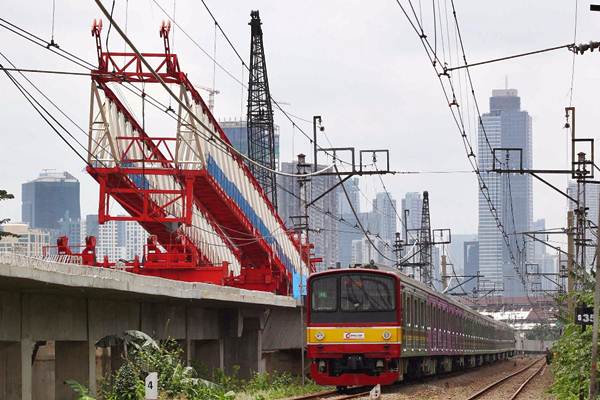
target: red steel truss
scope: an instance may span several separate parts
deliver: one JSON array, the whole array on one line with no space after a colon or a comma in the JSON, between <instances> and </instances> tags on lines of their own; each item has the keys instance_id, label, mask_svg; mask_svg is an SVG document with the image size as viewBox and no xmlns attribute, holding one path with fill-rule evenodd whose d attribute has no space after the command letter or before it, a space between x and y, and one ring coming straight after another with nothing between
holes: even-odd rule
<instances>
[{"instance_id":1,"label":"red steel truss","mask_svg":"<svg viewBox=\"0 0 600 400\"><path fill-rule=\"evenodd\" d=\"M208 282L286 294L291 292L292 274L250 220L207 170L197 165L184 165L172 149L178 145L178 137L150 137L112 90L110 84L127 82L132 83L160 83L135 53L103 52L100 37L102 21L94 21L92 33L96 40L99 67L92 75L92 102L91 119L96 112L92 104L97 104L101 122L96 126L90 122L90 149L98 143L92 143L92 130L107 131L103 149L96 152L106 157L91 156L88 172L100 185L99 224L111 221L136 221L150 234L141 263L138 258L125 264L126 269L138 273L180 280ZM183 95L189 95L200 108L222 141L231 144L203 100L180 68L177 55L171 53L168 38L170 23L162 23L160 35L164 42L165 53L146 53L142 55L165 83L180 85ZM211 231L239 265L239 272L233 272L228 261L212 259L189 228L196 228L194 221L198 214L202 215ZM260 186L254 178L239 155L230 153L279 223L306 265L314 271L314 260L310 259L310 246L301 244L298 236L284 229L284 225ZM106 107L100 97L100 92L116 110L117 115L131 128L130 134L110 134ZM112 267L106 258L102 263L95 261L95 240L89 239L83 252L75 255L86 254L84 264ZM111 215L109 206L112 199L127 211L127 216ZM58 247L59 254L71 254L67 241L63 241ZM166 178L169 184L157 185Z\"/></svg>"}]
</instances>

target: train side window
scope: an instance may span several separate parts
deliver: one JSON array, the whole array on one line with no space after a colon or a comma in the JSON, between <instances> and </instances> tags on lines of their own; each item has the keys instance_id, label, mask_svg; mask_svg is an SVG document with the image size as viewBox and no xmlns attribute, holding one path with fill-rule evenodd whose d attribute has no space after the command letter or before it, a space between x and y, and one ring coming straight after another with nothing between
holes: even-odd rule
<instances>
[{"instance_id":1,"label":"train side window","mask_svg":"<svg viewBox=\"0 0 600 400\"><path fill-rule=\"evenodd\" d=\"M414 302L415 318L413 325L414 327L418 326L420 317L419 315L418 304L418 299L416 298L414 298Z\"/></svg>"},{"instance_id":2,"label":"train side window","mask_svg":"<svg viewBox=\"0 0 600 400\"><path fill-rule=\"evenodd\" d=\"M412 304L412 297L411 295L407 295L407 303L408 313L408 319L407 317L408 322L407 326L412 326L413 315Z\"/></svg>"},{"instance_id":3,"label":"train side window","mask_svg":"<svg viewBox=\"0 0 600 400\"><path fill-rule=\"evenodd\" d=\"M402 295L402 325L405 326L407 325L407 310L406 293L403 292Z\"/></svg>"}]
</instances>

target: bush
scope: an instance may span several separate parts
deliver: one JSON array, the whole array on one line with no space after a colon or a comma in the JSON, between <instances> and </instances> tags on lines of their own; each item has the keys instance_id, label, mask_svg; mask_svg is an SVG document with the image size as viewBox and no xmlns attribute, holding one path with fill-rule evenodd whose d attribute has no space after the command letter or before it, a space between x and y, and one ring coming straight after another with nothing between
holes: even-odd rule
<instances>
[{"instance_id":1,"label":"bush","mask_svg":"<svg viewBox=\"0 0 600 400\"><path fill-rule=\"evenodd\" d=\"M573 323L568 315L563 315L562 318L564 326L563 334L554 345L552 349L554 356L551 364L554 376L554 383L549 391L562 400L578 400L580 392L584 393L584 398L588 399L589 377L591 361L592 330L589 328L582 332L580 326ZM589 286L587 290L576 292L573 296L577 304L593 304L593 293Z\"/></svg>"}]
</instances>

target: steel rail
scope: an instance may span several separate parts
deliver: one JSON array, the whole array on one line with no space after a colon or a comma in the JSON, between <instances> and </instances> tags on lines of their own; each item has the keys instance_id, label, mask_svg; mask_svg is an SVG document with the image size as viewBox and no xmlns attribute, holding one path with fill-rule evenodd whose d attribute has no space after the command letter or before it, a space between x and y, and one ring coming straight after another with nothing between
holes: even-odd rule
<instances>
[{"instance_id":1,"label":"steel rail","mask_svg":"<svg viewBox=\"0 0 600 400\"><path fill-rule=\"evenodd\" d=\"M351 399L359 397L368 396L370 393L370 391L361 392L357 393L342 395L336 390L327 391L319 392L297 397L289 398L285 400L301 400L326 399L333 398L333 400L344 400Z\"/></svg>"},{"instance_id":2,"label":"steel rail","mask_svg":"<svg viewBox=\"0 0 600 400\"><path fill-rule=\"evenodd\" d=\"M521 384L520 386L510 398L509 400L513 400L517 398L518 396L522 391L529 383L535 377L546 367L546 364L542 364L532 375L528 377L526 381Z\"/></svg>"},{"instance_id":3,"label":"steel rail","mask_svg":"<svg viewBox=\"0 0 600 400\"><path fill-rule=\"evenodd\" d=\"M318 399L338 394L337 390L329 390L331 391L326 391L318 392L306 395L296 397L292 397L285 400L307 400Z\"/></svg>"},{"instance_id":4,"label":"steel rail","mask_svg":"<svg viewBox=\"0 0 600 400\"><path fill-rule=\"evenodd\" d=\"M478 398L492 389L498 386L506 381L511 378L524 372L528 370L532 367L537 363L543 360L542 358L536 360L529 364L525 367L504 377L503 377L480 390L466 399L467 400L473 400Z\"/></svg>"}]
</instances>

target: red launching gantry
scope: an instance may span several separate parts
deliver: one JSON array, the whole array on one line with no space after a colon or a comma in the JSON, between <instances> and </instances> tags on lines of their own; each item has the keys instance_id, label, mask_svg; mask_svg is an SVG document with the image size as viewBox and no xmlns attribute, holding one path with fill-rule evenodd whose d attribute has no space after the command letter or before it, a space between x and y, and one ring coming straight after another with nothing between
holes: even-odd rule
<instances>
[{"instance_id":1,"label":"red launching gantry","mask_svg":"<svg viewBox=\"0 0 600 400\"><path fill-rule=\"evenodd\" d=\"M169 38L170 23L163 23L159 33L164 42L164 53L150 53L142 54L165 83L179 86L179 99L188 107L179 107L176 113L177 129L173 136L151 136L128 110L113 89L127 83L160 84L135 53L104 52L101 45L101 21L94 21L92 33L96 39L99 67L92 75L89 136L88 145L88 173L100 184L99 224L109 221L136 221L150 234L141 263L136 260L126 264L126 269L136 273L192 282L207 282L288 295L297 290L300 280L314 270L314 262L310 259L309 246L301 244L299 236L289 232L243 160L231 147L230 142L201 97L180 68L177 55L170 53ZM127 211L128 216L110 215L109 204L113 199ZM99 264L88 256L84 264L111 266L105 262Z\"/></svg>"}]
</instances>

